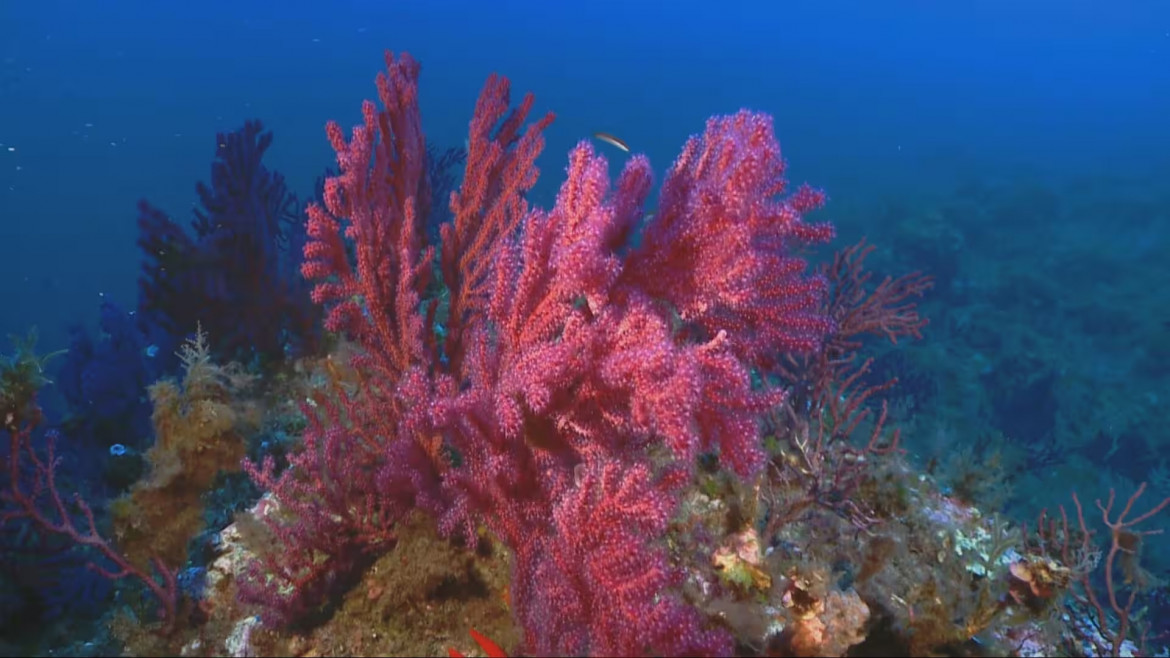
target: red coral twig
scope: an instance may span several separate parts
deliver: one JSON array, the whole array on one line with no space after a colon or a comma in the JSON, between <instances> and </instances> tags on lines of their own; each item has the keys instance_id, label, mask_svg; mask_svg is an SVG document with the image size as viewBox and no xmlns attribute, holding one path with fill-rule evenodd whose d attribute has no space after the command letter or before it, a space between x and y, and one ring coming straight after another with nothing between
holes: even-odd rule
<instances>
[{"instance_id":1,"label":"red coral twig","mask_svg":"<svg viewBox=\"0 0 1170 658\"><path fill-rule=\"evenodd\" d=\"M1106 608L1091 581L1101 553L1093 540L1094 533L1086 521L1083 508L1076 493L1072 493L1079 529L1079 542L1075 541L1065 507L1060 506L1060 522L1048 518L1045 510L1041 512L1036 529L1037 550L1042 553L1055 552L1065 566L1072 570L1077 587L1070 590L1073 602L1088 615L1090 621L1086 622L1073 618L1070 624L1080 640L1094 644L1097 655L1119 656L1133 624L1132 610L1142 587L1127 580L1130 590L1122 605L1114 573L1119 557L1136 561L1143 537L1162 533L1164 529L1138 530L1137 526L1157 515L1170 505L1169 497L1131 518L1134 506L1145 492L1147 484L1142 482L1116 517L1111 519L1117 494L1111 487L1107 502L1094 501L1110 534L1110 547L1105 557L1103 569L1106 601L1116 620L1116 628L1112 628ZM1145 646L1139 646L1139 655L1145 655ZM1139 639L1139 644L1144 645L1145 637Z\"/></svg>"},{"instance_id":2,"label":"red coral twig","mask_svg":"<svg viewBox=\"0 0 1170 658\"><path fill-rule=\"evenodd\" d=\"M363 124L355 128L348 143L339 124L329 122L326 133L337 155L340 174L325 181L324 206L309 204L307 226L309 239L304 248L303 276L317 282L311 290L314 302L328 306L325 327L332 331L343 331L355 337L368 353L370 364L382 370L388 378L396 378L424 359L424 322L417 309L429 282L433 250L420 248L429 195L425 175L425 146L418 105L418 63L406 53L398 59L386 52L387 72L378 75L377 84L383 110L370 101L363 103ZM343 235L352 240L357 261L351 263Z\"/></svg>"},{"instance_id":3,"label":"red coral twig","mask_svg":"<svg viewBox=\"0 0 1170 658\"><path fill-rule=\"evenodd\" d=\"M467 328L477 325L487 310L501 243L513 236L528 210L523 197L536 182L539 172L534 163L544 146L543 132L554 120L551 111L519 133L535 101L531 92L504 118L510 103L510 83L506 78L493 74L488 79L478 99L469 130L467 160L463 184L450 198L454 221L441 227L441 268L444 281L450 292L447 334L444 348L449 360L450 371L463 375L463 362L470 342L465 335Z\"/></svg>"},{"instance_id":4,"label":"red coral twig","mask_svg":"<svg viewBox=\"0 0 1170 658\"><path fill-rule=\"evenodd\" d=\"M848 443L859 426L874 415L873 399L898 384L896 377L876 385L865 382L873 363L872 357L857 363L864 335L883 335L896 344L899 337L919 337L928 320L919 316L914 300L934 285L931 277L915 272L896 278L887 276L877 287L867 287L873 273L865 269L864 261L875 248L863 240L836 252L832 263L822 266L820 273L828 282L829 292L824 303L824 313L835 325L821 349L810 355L790 354L778 364L777 371L796 390L786 403L771 414L768 422L777 434L788 438L801 462L797 470L806 496L770 521L769 532L773 532L814 503L837 510L863 530L874 522L873 516L855 505L852 494L863 480L868 456L888 454L898 449L899 431L885 433L888 405L883 399L865 445L859 448Z\"/></svg>"},{"instance_id":5,"label":"red coral twig","mask_svg":"<svg viewBox=\"0 0 1170 658\"><path fill-rule=\"evenodd\" d=\"M112 581L131 576L144 584L160 603L159 614L164 623L163 631L169 633L175 626L179 596L176 573L157 557L152 557L150 561L157 577L136 566L113 547L98 533L92 509L78 493L73 494L72 503L85 519L85 530L78 529L57 485L55 476L58 459L55 453L56 434L51 432L46 437L46 455L43 460L33 448L31 438L34 427L30 423L16 428L10 424L6 427L10 440L8 459L8 489L0 493L0 500L12 506L0 513L0 526L12 522L29 521L43 532L64 536L76 544L93 548L116 565L117 570L109 570L91 561L87 567ZM24 458L32 467L31 478L23 477L21 471ZM31 479L31 485L27 489L21 484Z\"/></svg>"}]
</instances>

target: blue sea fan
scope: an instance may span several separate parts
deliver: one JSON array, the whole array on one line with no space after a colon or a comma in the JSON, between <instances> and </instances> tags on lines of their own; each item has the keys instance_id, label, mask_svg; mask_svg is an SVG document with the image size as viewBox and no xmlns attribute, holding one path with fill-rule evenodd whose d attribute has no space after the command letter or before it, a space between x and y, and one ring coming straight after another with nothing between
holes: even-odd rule
<instances>
[{"instance_id":1,"label":"blue sea fan","mask_svg":"<svg viewBox=\"0 0 1170 658\"><path fill-rule=\"evenodd\" d=\"M57 373L56 385L66 404L69 418L69 435L73 441L107 446L113 443L124 443L139 448L147 445L152 434L150 421L151 409L146 394L146 387L163 374L173 359L167 358L148 359L145 355L147 339L133 315L124 311L111 301L104 301L101 308L100 336L95 339L81 326L73 327L71 345Z\"/></svg>"},{"instance_id":2,"label":"blue sea fan","mask_svg":"<svg viewBox=\"0 0 1170 658\"><path fill-rule=\"evenodd\" d=\"M298 270L304 225L300 202L288 189L282 175L265 167L261 162L274 137L257 121L248 121L238 131L218 134L210 184L197 184L200 206L195 209L191 235L161 211L142 200L139 205L139 244L144 257L140 277L139 313L156 320L178 338L194 333L201 323L214 350L218 355L249 360L253 355L280 360L290 351L312 352L320 335L319 308L311 302L307 287Z\"/></svg>"}]
</instances>

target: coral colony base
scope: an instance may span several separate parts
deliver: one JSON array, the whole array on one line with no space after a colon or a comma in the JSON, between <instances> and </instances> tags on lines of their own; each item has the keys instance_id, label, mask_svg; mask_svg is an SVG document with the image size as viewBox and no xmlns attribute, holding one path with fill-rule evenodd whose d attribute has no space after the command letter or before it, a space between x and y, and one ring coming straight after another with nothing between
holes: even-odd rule
<instances>
[{"instance_id":1,"label":"coral colony base","mask_svg":"<svg viewBox=\"0 0 1170 658\"><path fill-rule=\"evenodd\" d=\"M874 375L867 340L918 338L925 324L914 303L933 283L919 272L872 283L865 241L810 270L804 255L835 237L831 224L806 221L826 197L811 187L789 188L770 116L749 111L711 118L665 173L654 213L646 212L653 179L648 158L634 154L611 182L607 161L586 141L573 148L555 205L547 211L527 205L551 113L528 123L532 95L511 108L508 80L490 76L474 108L465 152L436 156L421 130L417 61L388 53L377 94L348 138L335 122L325 130L338 158L301 224L298 202L259 161L272 138L257 122L220 139L211 187L201 186L195 238L143 201L140 242L147 251L138 316L103 308L106 341L85 343L87 360L65 369L80 392L150 389L149 448L117 452L140 465L122 494L101 510L61 474L59 452L70 432L109 430L142 409L109 403L47 433L38 393L48 382L42 361L27 344L1 366L0 393L6 438L2 523L34 550L83 550L91 572L118 583L104 648L121 646L130 655L717 655L1128 655L1150 646L1141 612L1139 550L1152 518L1170 503L1112 496L1020 526L953 496L904 461L884 397L898 382ZM109 383L110 363L157 358L158 344L117 353L111 335L137 346L149 324L170 336L192 335L164 377L142 367L122 389ZM461 180L443 173L462 163Z\"/></svg>"}]
</instances>

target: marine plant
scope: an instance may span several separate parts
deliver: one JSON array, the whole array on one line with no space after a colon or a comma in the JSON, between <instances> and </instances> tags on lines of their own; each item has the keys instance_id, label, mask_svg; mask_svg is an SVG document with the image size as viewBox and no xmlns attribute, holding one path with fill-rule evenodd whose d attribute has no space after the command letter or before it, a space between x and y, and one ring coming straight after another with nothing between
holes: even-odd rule
<instances>
[{"instance_id":1,"label":"marine plant","mask_svg":"<svg viewBox=\"0 0 1170 658\"><path fill-rule=\"evenodd\" d=\"M765 465L758 416L784 399L784 392L762 386L758 374L785 352L816 352L834 323L822 310L827 279L808 273L798 250L833 237L832 226L803 221L825 198L807 185L790 192L770 116L745 110L708 120L704 133L690 138L663 182L656 213L644 210L653 177L648 159L635 155L611 184L607 160L584 141L571 151L565 180L552 210L529 209L524 195L537 181L536 161L551 114L524 126L534 101L530 94L509 112L509 81L491 75L475 105L463 182L449 199L453 220L441 226L438 249L425 245L423 219L427 216L426 147L418 105L419 64L408 55L388 56L377 83L381 107L367 101L349 140L335 122L326 127L341 172L324 183L324 203L311 205L303 274L314 282L313 299L326 307L325 328L348 335L363 348L354 361L360 385L306 402L305 447L279 475L272 461L245 467L273 497L262 520L285 549L254 561L241 588L246 601L262 604L268 624L292 622L316 609L335 584L364 562L361 555L393 547L395 525L410 509L429 512L452 539L474 542L480 527L508 548L513 559L511 606L524 634L523 650L541 653L726 653L731 638L683 600L662 536L701 453L708 453L741 478L754 478ZM437 275L443 295L430 286Z\"/></svg>"}]
</instances>

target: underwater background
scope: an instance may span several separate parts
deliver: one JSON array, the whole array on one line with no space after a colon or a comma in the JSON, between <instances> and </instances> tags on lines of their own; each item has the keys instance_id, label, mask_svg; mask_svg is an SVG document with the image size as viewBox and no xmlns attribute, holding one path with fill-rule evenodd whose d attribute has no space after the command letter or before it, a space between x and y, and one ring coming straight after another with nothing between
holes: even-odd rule
<instances>
[{"instance_id":1,"label":"underwater background","mask_svg":"<svg viewBox=\"0 0 1170 658\"><path fill-rule=\"evenodd\" d=\"M735 653L743 655L1100 655L1165 651L1170 627L1170 538L1154 532L1170 524L1170 436L1165 421L1170 365L1170 5L1153 0L1052 2L658 1L106 2L0 2L0 332L14 336L0 379L4 418L0 511L0 654L346 655L492 652L479 633L516 653ZM340 221L357 193L329 191L339 164L324 124L360 125L386 50L415 59L426 154L415 153L430 199L420 243L444 250L439 226L459 215L447 203L477 159L468 125L485 79L494 72L511 79L513 104L531 90L530 122L554 111L540 147L493 133L502 152L533 156L541 177L519 196L538 209L557 207L568 152L587 139L614 177L644 153L655 183L628 243L614 253L628 265L652 238L659 188L687 138L703 132L707 118L746 109L772 115L795 211L811 227L768 244L825 271L782 282L802 314L767 346L734 351L753 388L788 391L759 409L746 448L698 430L692 446L662 453L675 391L700 420L717 413L655 379L668 392L653 413L605 463L579 444L563 455L547 443L603 412L612 391L533 429L541 392L526 388L486 401L467 397L496 362L459 342L447 314L453 275L437 259L419 302L439 315L416 314L434 348L433 375L482 357L489 366L425 386L383 362L392 352L367 326L400 321L357 288L309 297L312 286L343 279L342 269L301 273L303 245L325 244L326 222L306 230L306 206L315 203ZM508 506L479 490L476 441L460 423L478 403L521 434L544 478L547 520L516 528L492 516ZM574 493L620 479L639 492L662 484L680 463L689 483L646 494L654 513L633 505L630 517L659 519L581 541L595 549L631 535L619 558L558 553ZM308 456L340 431L381 446L345 490L326 474L308 494L290 476L336 466ZM562 593L552 583L630 578L656 572L646 589L613 596ZM851 307L888 321L857 325L865 344L833 343ZM291 541L311 555L286 582L266 592ZM394 387L400 399L447 400L424 420L377 396ZM303 519L344 517L371 495L395 501L339 528ZM99 542L126 562L76 540L89 525L72 492L89 501ZM676 346L716 339L717 321L672 333ZM564 311L600 321L605 304L583 292ZM597 607L648 620L632 641ZM488 259L490 278L528 261L501 248ZM839 300L850 282L872 290L890 275L896 292ZM487 350L509 355L500 318L492 315ZM386 437L391 431L442 437L409 449ZM64 507L57 509L41 478L55 467ZM1136 491L1135 524L1109 527ZM805 181L827 195L822 209L796 191ZM269 518L256 501L278 500L295 511ZM564 609L577 625L541 618L539 608ZM646 273L645 294L661 301L671 294ZM326 534L343 534L362 546L316 544ZM611 375L639 391L649 373ZM353 235L333 256L360 259ZM385 460L416 466L410 473L383 473ZM45 521L61 509L79 533ZM130 564L147 578L106 578ZM914 589L922 581L951 586L947 593ZM528 405L509 422L509 395ZM755 279L764 300L775 279ZM680 301L670 318L692 320ZM723 436L747 431L728 419ZM837 235L810 234L829 221ZM864 239L874 250L842 251ZM52 447L59 462L36 462Z\"/></svg>"}]
</instances>

